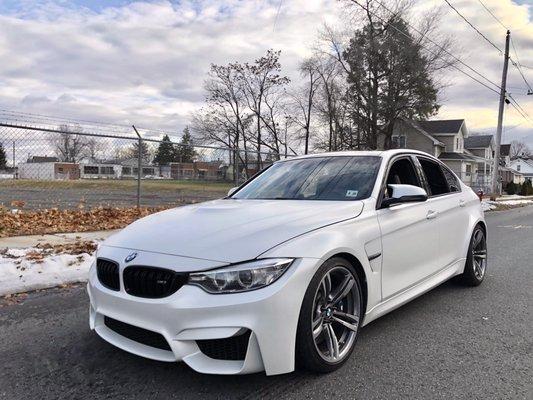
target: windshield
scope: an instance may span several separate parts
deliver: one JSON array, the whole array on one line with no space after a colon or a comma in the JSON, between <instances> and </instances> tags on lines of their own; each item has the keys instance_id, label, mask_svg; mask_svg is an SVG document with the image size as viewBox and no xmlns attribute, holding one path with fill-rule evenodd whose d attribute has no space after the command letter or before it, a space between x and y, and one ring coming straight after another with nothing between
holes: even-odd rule
<instances>
[{"instance_id":1,"label":"windshield","mask_svg":"<svg viewBox=\"0 0 533 400\"><path fill-rule=\"evenodd\" d=\"M336 156L334 157L316 157L279 162L271 166L230 197L234 199L273 199L296 200L359 200L370 196L381 161L381 157L373 156Z\"/></svg>"}]
</instances>

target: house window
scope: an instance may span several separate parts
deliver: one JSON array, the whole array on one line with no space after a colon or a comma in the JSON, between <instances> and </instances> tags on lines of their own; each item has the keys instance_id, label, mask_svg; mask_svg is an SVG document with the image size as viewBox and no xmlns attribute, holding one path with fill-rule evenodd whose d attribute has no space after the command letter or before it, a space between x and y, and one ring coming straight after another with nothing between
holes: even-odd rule
<instances>
[{"instance_id":1,"label":"house window","mask_svg":"<svg viewBox=\"0 0 533 400\"><path fill-rule=\"evenodd\" d=\"M392 139L392 147L395 148L406 148L406 136L393 136Z\"/></svg>"},{"instance_id":2,"label":"house window","mask_svg":"<svg viewBox=\"0 0 533 400\"><path fill-rule=\"evenodd\" d=\"M466 164L466 175L469 176L471 175L472 168L470 164Z\"/></svg>"},{"instance_id":3,"label":"house window","mask_svg":"<svg viewBox=\"0 0 533 400\"><path fill-rule=\"evenodd\" d=\"M154 175L154 168L147 167L143 167L142 170L142 174L145 175Z\"/></svg>"},{"instance_id":4,"label":"house window","mask_svg":"<svg viewBox=\"0 0 533 400\"><path fill-rule=\"evenodd\" d=\"M100 167L100 174L107 175L112 175L114 174L114 170L113 167L109 166L104 166L106 167Z\"/></svg>"},{"instance_id":5,"label":"house window","mask_svg":"<svg viewBox=\"0 0 533 400\"><path fill-rule=\"evenodd\" d=\"M58 171L59 173L63 173L64 171L63 167L58 167Z\"/></svg>"},{"instance_id":6,"label":"house window","mask_svg":"<svg viewBox=\"0 0 533 400\"><path fill-rule=\"evenodd\" d=\"M521 166L519 163L517 166L517 171L520 172Z\"/></svg>"},{"instance_id":7,"label":"house window","mask_svg":"<svg viewBox=\"0 0 533 400\"><path fill-rule=\"evenodd\" d=\"M84 166L84 174L98 174L98 166Z\"/></svg>"},{"instance_id":8,"label":"house window","mask_svg":"<svg viewBox=\"0 0 533 400\"><path fill-rule=\"evenodd\" d=\"M456 138L456 149L459 150L460 150L460 139L458 138Z\"/></svg>"},{"instance_id":9,"label":"house window","mask_svg":"<svg viewBox=\"0 0 533 400\"><path fill-rule=\"evenodd\" d=\"M129 167L123 167L122 170L122 174L125 175L131 175L131 168Z\"/></svg>"}]
</instances>

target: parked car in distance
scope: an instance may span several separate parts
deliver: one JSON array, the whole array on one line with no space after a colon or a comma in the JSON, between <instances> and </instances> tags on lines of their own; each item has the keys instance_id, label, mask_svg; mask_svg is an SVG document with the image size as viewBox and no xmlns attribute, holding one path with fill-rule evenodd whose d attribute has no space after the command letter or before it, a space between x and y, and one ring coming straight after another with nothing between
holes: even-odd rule
<instances>
[{"instance_id":1,"label":"parked car in distance","mask_svg":"<svg viewBox=\"0 0 533 400\"><path fill-rule=\"evenodd\" d=\"M486 226L478 197L443 164L427 153L405 150L392 150L381 152L346 152L311 155L276 162L222 199L168 210L140 219L107 240L100 246L89 276L90 327L105 340L124 350L151 359L171 362L182 361L196 371L214 374L242 374L263 371L270 375L292 372L298 366L320 372L328 372L339 368L352 353L361 327L453 277L465 285L477 286L483 281L487 265Z\"/></svg>"}]
</instances>

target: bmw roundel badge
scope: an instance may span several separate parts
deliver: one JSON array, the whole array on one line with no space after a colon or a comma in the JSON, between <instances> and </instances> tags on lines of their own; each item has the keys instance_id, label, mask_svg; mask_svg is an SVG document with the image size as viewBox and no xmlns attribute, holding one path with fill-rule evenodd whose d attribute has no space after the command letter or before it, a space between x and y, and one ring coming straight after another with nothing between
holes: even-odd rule
<instances>
[{"instance_id":1,"label":"bmw roundel badge","mask_svg":"<svg viewBox=\"0 0 533 400\"><path fill-rule=\"evenodd\" d=\"M125 262L127 263L130 262L136 258L138 254L137 252L134 252L130 254L125 258Z\"/></svg>"}]
</instances>

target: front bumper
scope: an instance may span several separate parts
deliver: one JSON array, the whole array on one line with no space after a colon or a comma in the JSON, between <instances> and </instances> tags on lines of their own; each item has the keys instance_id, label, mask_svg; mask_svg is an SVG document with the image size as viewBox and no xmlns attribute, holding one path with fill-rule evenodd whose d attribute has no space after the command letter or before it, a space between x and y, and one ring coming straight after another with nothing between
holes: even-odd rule
<instances>
[{"instance_id":1,"label":"front bumper","mask_svg":"<svg viewBox=\"0 0 533 400\"><path fill-rule=\"evenodd\" d=\"M106 341L126 351L148 358L167 362L182 361L198 372L216 374L244 374L265 371L267 375L287 373L294 370L296 330L302 301L309 283L320 264L320 260L305 258L296 260L281 278L268 287L248 292L233 294L208 294L198 287L186 285L170 296L160 299L149 299L132 296L124 292L122 282L120 291L109 290L100 283L96 275L95 268L91 268L88 285L90 301L90 326ZM196 341L227 338L242 332L243 328L251 331L244 360L226 360L210 358L201 351ZM170 346L170 351L148 346L127 338L110 329L104 322L105 316L144 329L161 334ZM119 250L115 260L125 259ZM124 266L120 265L121 277Z\"/></svg>"}]
</instances>

